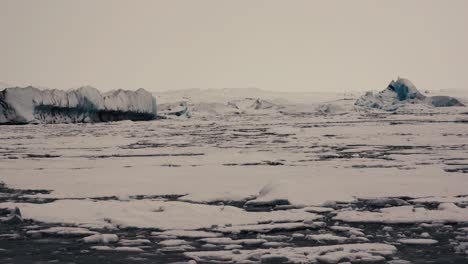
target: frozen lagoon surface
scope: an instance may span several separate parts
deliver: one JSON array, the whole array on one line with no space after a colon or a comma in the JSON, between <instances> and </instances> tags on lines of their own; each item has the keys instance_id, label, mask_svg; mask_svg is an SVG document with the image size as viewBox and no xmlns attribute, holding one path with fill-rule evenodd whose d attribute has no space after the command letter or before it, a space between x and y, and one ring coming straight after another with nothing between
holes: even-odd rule
<instances>
[{"instance_id":1,"label":"frozen lagoon surface","mask_svg":"<svg viewBox=\"0 0 468 264\"><path fill-rule=\"evenodd\" d=\"M355 109L352 100L335 100L308 107L303 104L289 105L267 98L272 103L256 100L236 100L236 105L189 102L192 118L174 118L143 122L124 121L111 123L1 126L0 143L0 218L0 263L44 263L50 261L64 263L275 263L468 263L468 107L436 108L413 106L403 107L395 112ZM9 221L19 207L23 221Z\"/></svg>"}]
</instances>

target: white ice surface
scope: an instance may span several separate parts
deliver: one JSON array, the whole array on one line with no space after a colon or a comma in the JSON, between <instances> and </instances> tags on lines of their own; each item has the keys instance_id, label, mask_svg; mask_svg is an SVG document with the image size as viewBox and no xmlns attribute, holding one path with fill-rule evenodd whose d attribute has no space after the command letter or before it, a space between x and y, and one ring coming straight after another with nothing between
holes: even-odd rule
<instances>
[{"instance_id":1,"label":"white ice surface","mask_svg":"<svg viewBox=\"0 0 468 264\"><path fill-rule=\"evenodd\" d=\"M251 213L220 204L241 200L267 201L285 199L294 205L319 206L331 201L351 201L361 197L409 196L414 197L444 197L454 203L457 195L467 195L468 179L463 172L449 172L468 160L466 145L466 108L458 109L439 109L435 112L421 112L391 115L379 113L353 112L341 114L279 115L273 114L228 116L205 119L195 115L191 120L162 120L151 122L118 122L102 124L1 126L0 180L10 188L51 190L51 194L41 193L26 196L30 198L76 199L42 204L20 203L3 203L0 207L20 207L24 217L49 222L61 222L94 226L133 226L169 229L194 229L220 225L218 229L227 228L223 224L233 224L232 231L248 228L265 228L257 225L259 221L272 220L301 221L284 225L304 225L303 221L315 217L303 211ZM151 196L168 194L185 195L181 199L193 202L217 202L218 206L168 202ZM409 214L405 222L412 217L425 221L451 218L433 217L439 210L430 210L435 212ZM369 214L378 220L393 217L392 213L377 212ZM339 211L339 215L350 214L348 219L366 219L370 212L362 212L362 217ZM466 221L466 213L462 212L451 212L458 220ZM150 196L142 201L135 201L135 195ZM114 200L105 201L94 198L115 196ZM277 166L268 165L266 161L282 163Z\"/></svg>"},{"instance_id":2,"label":"white ice surface","mask_svg":"<svg viewBox=\"0 0 468 264\"><path fill-rule=\"evenodd\" d=\"M94 235L98 232L91 231L85 228L77 227L51 227L51 228L36 230L32 230L25 232L29 235L40 234L54 235L63 236L87 236Z\"/></svg>"},{"instance_id":3,"label":"white ice surface","mask_svg":"<svg viewBox=\"0 0 468 264\"><path fill-rule=\"evenodd\" d=\"M88 243L101 243L105 244L117 242L119 239L117 235L113 234L93 234L95 235L88 236L83 238L83 242Z\"/></svg>"},{"instance_id":4,"label":"white ice surface","mask_svg":"<svg viewBox=\"0 0 468 264\"><path fill-rule=\"evenodd\" d=\"M423 208L419 208L412 206L391 207L382 209L378 212L362 211L343 211L338 213L334 219L349 222L361 222L384 223L392 224L407 223L418 223L427 222L446 223L444 222L453 223L468 223L468 208L461 208L451 203L440 204L438 209L434 210L430 210Z\"/></svg>"},{"instance_id":5,"label":"white ice surface","mask_svg":"<svg viewBox=\"0 0 468 264\"><path fill-rule=\"evenodd\" d=\"M259 222L278 221L299 221L316 217L316 215L302 210L295 210L268 212L248 212L232 206L215 206L177 202L150 201L144 200L118 201L109 201L95 202L87 200L61 200L50 203L42 204L18 203L1 203L0 207L7 207L20 206L24 217L46 222L77 224L82 224L88 227L100 228L127 227L135 227L169 229L195 229L208 228L212 226L255 224ZM164 211L159 211L160 207L164 207Z\"/></svg>"},{"instance_id":6,"label":"white ice surface","mask_svg":"<svg viewBox=\"0 0 468 264\"><path fill-rule=\"evenodd\" d=\"M184 238L203 238L218 237L222 235L221 233L210 232L197 230L166 230L168 231L158 232L153 232L150 234L157 236L172 236Z\"/></svg>"},{"instance_id":7,"label":"white ice surface","mask_svg":"<svg viewBox=\"0 0 468 264\"><path fill-rule=\"evenodd\" d=\"M319 242L326 241L331 242L329 241L336 242L345 242L348 238L346 237L338 236L331 234L315 234L311 235L307 235L306 238L306 239L310 240L314 240Z\"/></svg>"},{"instance_id":8,"label":"white ice surface","mask_svg":"<svg viewBox=\"0 0 468 264\"><path fill-rule=\"evenodd\" d=\"M365 259L372 260L382 260L382 256L390 255L396 252L396 248L392 245L380 244L345 244L345 245L310 247L295 247L297 248L288 247L272 249L241 250L233 251L211 251L189 252L183 253L188 257L201 262L209 260L227 261L231 261L235 263L248 263L248 259L267 259L278 258L284 262L287 261L291 263L314 263L320 261L327 263L336 263L346 259L352 261Z\"/></svg>"}]
</instances>

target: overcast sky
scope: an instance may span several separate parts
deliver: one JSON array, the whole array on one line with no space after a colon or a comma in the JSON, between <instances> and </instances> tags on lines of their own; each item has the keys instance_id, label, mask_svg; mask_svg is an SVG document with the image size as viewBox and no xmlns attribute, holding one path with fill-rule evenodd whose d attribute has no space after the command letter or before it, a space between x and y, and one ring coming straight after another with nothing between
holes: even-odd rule
<instances>
[{"instance_id":1,"label":"overcast sky","mask_svg":"<svg viewBox=\"0 0 468 264\"><path fill-rule=\"evenodd\" d=\"M268 90L285 91L333 91L383 89L391 80L399 76L410 78L420 89L436 89L449 88L468 89L468 0L442 0L360 1L342 0L306 1L292 0L276 1L272 0L258 1L189 0L185 1L127 0L54 0L0 0L0 81L15 85L34 85L65 89L85 85L91 85L104 90L119 88L134 89L141 87L156 91L189 88L257 87Z\"/></svg>"}]
</instances>

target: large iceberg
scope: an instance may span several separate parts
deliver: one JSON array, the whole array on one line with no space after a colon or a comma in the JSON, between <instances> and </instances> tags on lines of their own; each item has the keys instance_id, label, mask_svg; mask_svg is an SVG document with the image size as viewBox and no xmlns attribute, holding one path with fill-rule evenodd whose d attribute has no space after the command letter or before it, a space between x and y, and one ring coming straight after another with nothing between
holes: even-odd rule
<instances>
[{"instance_id":1,"label":"large iceberg","mask_svg":"<svg viewBox=\"0 0 468 264\"><path fill-rule=\"evenodd\" d=\"M382 91L376 94L372 92L368 92L363 96L358 99L355 103L355 105L367 108L375 108L390 111L396 110L399 107L408 103L413 104L417 103L429 105L435 107L465 106L460 101L455 98L447 96L438 96L428 97L419 92L411 81L403 78L398 78L397 81L393 81Z\"/></svg>"},{"instance_id":2,"label":"large iceberg","mask_svg":"<svg viewBox=\"0 0 468 264\"><path fill-rule=\"evenodd\" d=\"M43 90L30 86L23 88L16 87L12 88L7 88L0 92L0 124L52 123L104 122L108 121L131 120L137 121L142 120L151 120L156 118L156 100L150 93L143 89L139 89L135 91L116 90L101 94L96 88L88 86L66 91L53 89L49 90Z\"/></svg>"}]
</instances>

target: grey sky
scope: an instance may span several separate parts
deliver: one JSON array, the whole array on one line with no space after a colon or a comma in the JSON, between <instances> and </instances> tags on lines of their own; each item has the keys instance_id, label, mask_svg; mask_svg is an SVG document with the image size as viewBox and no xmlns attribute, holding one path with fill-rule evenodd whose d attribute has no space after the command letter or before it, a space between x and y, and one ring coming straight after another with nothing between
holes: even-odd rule
<instances>
[{"instance_id":1,"label":"grey sky","mask_svg":"<svg viewBox=\"0 0 468 264\"><path fill-rule=\"evenodd\" d=\"M390 80L399 75L410 79L421 89L459 88L468 89L468 1L459 0L336 1L332 0L316 1L273 1L173 0L167 1L71 0L0 0L0 81L15 85L31 84L62 89L90 84L104 90L119 88L135 89L141 87L157 91L170 89L199 88L250 87L281 91L323 91L364 90L384 88Z\"/></svg>"}]
</instances>

